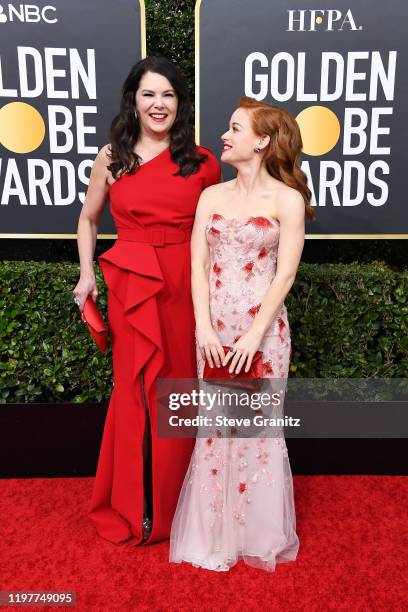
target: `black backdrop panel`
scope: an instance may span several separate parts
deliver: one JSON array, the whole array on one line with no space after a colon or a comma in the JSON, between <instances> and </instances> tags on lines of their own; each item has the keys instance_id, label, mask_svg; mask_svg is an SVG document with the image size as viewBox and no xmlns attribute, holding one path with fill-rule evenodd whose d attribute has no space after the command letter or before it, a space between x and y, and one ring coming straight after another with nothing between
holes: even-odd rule
<instances>
[{"instance_id":1,"label":"black backdrop panel","mask_svg":"<svg viewBox=\"0 0 408 612\"><path fill-rule=\"evenodd\" d=\"M196 5L197 33L196 45L197 107L197 139L220 155L222 143L220 137L228 128L230 117L241 95L249 95L289 110L298 119L303 141L302 168L307 173L318 218L308 230L321 236L333 237L343 233L352 237L375 234L408 237L408 220L405 183L407 160L405 137L408 114L408 64L406 38L408 4L402 0L385 3L375 0L356 0L351 4L342 0L334 3L324 0L318 4L307 1L295 1L289 4L283 0L248 2L244 0L203 0ZM224 179L234 178L234 170L225 163L223 170Z\"/></svg>"},{"instance_id":2,"label":"black backdrop panel","mask_svg":"<svg viewBox=\"0 0 408 612\"><path fill-rule=\"evenodd\" d=\"M92 164L99 149L106 143L109 125L119 109L121 86L132 64L145 55L144 3L137 0L73 0L69 2L57 0L47 7L47 2L40 0L28 10L26 5L4 4L0 26L0 231L2 235L18 236L22 234L63 236L75 234ZM107 206L98 230L102 233L115 231Z\"/></svg>"}]
</instances>

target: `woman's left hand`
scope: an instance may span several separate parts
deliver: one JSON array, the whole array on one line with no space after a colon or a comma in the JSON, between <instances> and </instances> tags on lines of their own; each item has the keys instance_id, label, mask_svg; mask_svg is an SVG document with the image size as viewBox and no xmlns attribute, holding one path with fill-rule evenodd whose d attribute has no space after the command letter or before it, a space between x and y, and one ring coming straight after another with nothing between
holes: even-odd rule
<instances>
[{"instance_id":1,"label":"woman's left hand","mask_svg":"<svg viewBox=\"0 0 408 612\"><path fill-rule=\"evenodd\" d=\"M223 365L226 365L232 357L232 359L229 370L231 374L234 370L238 375L245 363L245 372L248 372L251 366L252 360L261 343L263 335L259 332L253 331L250 330L240 337L238 341L234 345L234 352L230 351L227 353L223 361Z\"/></svg>"}]
</instances>

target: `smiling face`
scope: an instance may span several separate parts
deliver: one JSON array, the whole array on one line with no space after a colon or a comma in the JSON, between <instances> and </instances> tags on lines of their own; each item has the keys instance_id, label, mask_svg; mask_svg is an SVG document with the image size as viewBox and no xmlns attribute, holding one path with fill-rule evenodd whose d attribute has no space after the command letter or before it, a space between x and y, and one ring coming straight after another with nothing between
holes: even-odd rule
<instances>
[{"instance_id":1,"label":"smiling face","mask_svg":"<svg viewBox=\"0 0 408 612\"><path fill-rule=\"evenodd\" d=\"M141 129L148 133L161 134L169 132L176 118L178 103L176 92L167 78L160 74L152 72L146 72L141 79L135 95L135 102Z\"/></svg>"},{"instance_id":2,"label":"smiling face","mask_svg":"<svg viewBox=\"0 0 408 612\"><path fill-rule=\"evenodd\" d=\"M251 114L249 110L243 108L239 108L234 111L231 117L228 131L221 136L224 144L221 156L221 161L233 164L238 162L251 160L255 156L260 154L254 152L255 147L259 146L263 148L269 143L269 136L260 137L254 131L252 127Z\"/></svg>"}]
</instances>

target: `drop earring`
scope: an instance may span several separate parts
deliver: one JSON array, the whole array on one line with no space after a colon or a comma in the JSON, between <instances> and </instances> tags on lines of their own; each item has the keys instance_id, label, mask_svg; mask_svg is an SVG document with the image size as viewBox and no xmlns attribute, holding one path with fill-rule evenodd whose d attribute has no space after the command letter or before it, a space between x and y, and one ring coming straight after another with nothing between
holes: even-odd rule
<instances>
[{"instance_id":1,"label":"drop earring","mask_svg":"<svg viewBox=\"0 0 408 612\"><path fill-rule=\"evenodd\" d=\"M138 114L136 109L135 108L134 115L135 113L135 118L138 119Z\"/></svg>"}]
</instances>

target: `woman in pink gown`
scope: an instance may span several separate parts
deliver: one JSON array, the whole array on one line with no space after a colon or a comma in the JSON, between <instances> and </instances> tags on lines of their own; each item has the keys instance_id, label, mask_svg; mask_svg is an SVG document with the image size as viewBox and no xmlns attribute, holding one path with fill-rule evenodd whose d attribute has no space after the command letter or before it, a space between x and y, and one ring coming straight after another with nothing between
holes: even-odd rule
<instances>
[{"instance_id":1,"label":"woman in pink gown","mask_svg":"<svg viewBox=\"0 0 408 612\"><path fill-rule=\"evenodd\" d=\"M282 109L244 96L231 118L229 129L222 137L224 143L222 161L232 164L237 170L236 179L205 189L198 204L192 238L192 287L196 324L198 375L201 380L206 359L212 367L228 364L233 372L248 371L256 351L262 351L263 379L287 379L291 352L290 329L284 300L295 279L304 243L304 221L314 217L306 176L298 165L302 144L300 131L292 115ZM242 559L249 565L273 572L277 563L295 560L299 547L296 525L292 477L284 436L226 437L226 429L216 428L204 437L198 436L180 494L170 534L170 562L190 562L193 566L225 572ZM222 346L232 347L226 356Z\"/></svg>"}]
</instances>

